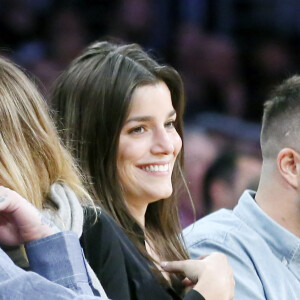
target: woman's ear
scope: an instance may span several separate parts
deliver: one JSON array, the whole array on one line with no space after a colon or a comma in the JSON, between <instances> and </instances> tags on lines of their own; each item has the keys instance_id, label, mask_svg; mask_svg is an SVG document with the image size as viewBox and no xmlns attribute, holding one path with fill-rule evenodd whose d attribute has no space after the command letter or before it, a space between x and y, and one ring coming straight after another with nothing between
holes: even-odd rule
<instances>
[{"instance_id":1,"label":"woman's ear","mask_svg":"<svg viewBox=\"0 0 300 300\"><path fill-rule=\"evenodd\" d=\"M281 175L287 183L291 186L296 189L300 187L300 181L299 183L300 175L300 154L296 151L290 148L283 148L278 154L277 159L277 163L278 169Z\"/></svg>"}]
</instances>

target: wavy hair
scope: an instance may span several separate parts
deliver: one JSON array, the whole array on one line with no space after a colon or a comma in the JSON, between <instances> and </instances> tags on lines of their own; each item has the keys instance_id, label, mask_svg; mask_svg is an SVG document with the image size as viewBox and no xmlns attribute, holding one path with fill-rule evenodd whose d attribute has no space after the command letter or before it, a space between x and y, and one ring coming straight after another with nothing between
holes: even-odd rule
<instances>
[{"instance_id":1,"label":"wavy hair","mask_svg":"<svg viewBox=\"0 0 300 300\"><path fill-rule=\"evenodd\" d=\"M40 209L49 205L53 207L48 198L51 185L56 182L60 182L68 184L75 192L84 203L89 197L81 182L81 177L71 156L67 150L62 146L53 122L49 115L46 103L35 85L25 74L20 68L4 57L0 57L0 168L0 184L14 190L29 201L35 206Z\"/></svg>"},{"instance_id":2,"label":"wavy hair","mask_svg":"<svg viewBox=\"0 0 300 300\"><path fill-rule=\"evenodd\" d=\"M118 45L107 42L96 42L87 48L80 57L74 60L66 71L58 78L53 90L51 102L57 114L57 125L61 130L62 137L73 151L83 171L89 180L88 190L97 202L108 211L142 253L149 258L146 251L142 236L138 233L142 231L136 220L132 217L126 205L117 169L117 155L120 133L129 112L133 91L138 87L163 81L168 87L171 93L172 103L177 115L175 127L179 134L183 139L183 128L184 94L182 80L178 73L171 67L159 64L155 61L136 44L124 45ZM173 260L186 259L188 256L182 243L181 232L177 208L177 195L180 184L183 180L182 172L183 160L183 148L177 158L172 175L173 189L171 197L149 204L145 216L145 226L143 234L147 237L162 260Z\"/></svg>"}]
</instances>

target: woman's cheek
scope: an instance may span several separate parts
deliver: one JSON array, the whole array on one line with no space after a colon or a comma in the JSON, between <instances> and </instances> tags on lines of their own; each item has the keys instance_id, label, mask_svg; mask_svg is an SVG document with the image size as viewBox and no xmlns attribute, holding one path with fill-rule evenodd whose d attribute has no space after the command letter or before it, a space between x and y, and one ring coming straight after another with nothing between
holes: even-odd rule
<instances>
[{"instance_id":1,"label":"woman's cheek","mask_svg":"<svg viewBox=\"0 0 300 300\"><path fill-rule=\"evenodd\" d=\"M177 156L181 150L182 146L182 140L179 134L176 131L176 136L174 138L174 148L176 155Z\"/></svg>"}]
</instances>

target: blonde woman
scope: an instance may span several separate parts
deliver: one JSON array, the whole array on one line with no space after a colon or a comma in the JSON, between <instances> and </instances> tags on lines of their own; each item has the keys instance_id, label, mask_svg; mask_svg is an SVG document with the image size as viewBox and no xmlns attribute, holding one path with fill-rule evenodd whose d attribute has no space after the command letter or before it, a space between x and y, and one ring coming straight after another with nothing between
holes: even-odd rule
<instances>
[{"instance_id":1,"label":"blonde woman","mask_svg":"<svg viewBox=\"0 0 300 300\"><path fill-rule=\"evenodd\" d=\"M1 56L0 61L0 154L0 185L12 190L27 200L40 210L61 230L70 230L76 232L79 237L82 233L83 221L83 210L80 204L91 204L90 198L82 185L80 176L72 158L66 149L62 146L52 121L48 113L46 104L35 86L20 68ZM30 267L24 253L20 247L6 247L6 252L17 265L25 269ZM89 274L97 289L103 292L100 283L89 267Z\"/></svg>"}]
</instances>

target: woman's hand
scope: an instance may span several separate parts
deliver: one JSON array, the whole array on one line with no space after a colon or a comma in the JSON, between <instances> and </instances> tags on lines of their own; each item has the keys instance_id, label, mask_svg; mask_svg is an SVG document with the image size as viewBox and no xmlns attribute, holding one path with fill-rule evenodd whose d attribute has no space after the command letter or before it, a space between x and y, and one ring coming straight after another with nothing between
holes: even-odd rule
<instances>
[{"instance_id":1,"label":"woman's hand","mask_svg":"<svg viewBox=\"0 0 300 300\"><path fill-rule=\"evenodd\" d=\"M233 271L229 264L225 255L221 253L213 253L205 257L195 260L191 260L167 262L163 262L161 265L164 271L173 272L180 272L184 274L191 283L195 284L193 288L199 292L207 300L229 300L234 298L234 289L235 283L233 275Z\"/></svg>"},{"instance_id":2,"label":"woman's hand","mask_svg":"<svg viewBox=\"0 0 300 300\"><path fill-rule=\"evenodd\" d=\"M17 193L0 185L0 243L6 245L13 246L36 240L56 233L60 231L55 225L46 218L31 204Z\"/></svg>"}]
</instances>

